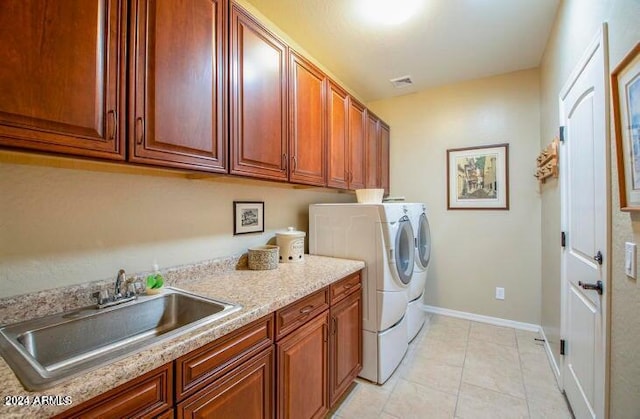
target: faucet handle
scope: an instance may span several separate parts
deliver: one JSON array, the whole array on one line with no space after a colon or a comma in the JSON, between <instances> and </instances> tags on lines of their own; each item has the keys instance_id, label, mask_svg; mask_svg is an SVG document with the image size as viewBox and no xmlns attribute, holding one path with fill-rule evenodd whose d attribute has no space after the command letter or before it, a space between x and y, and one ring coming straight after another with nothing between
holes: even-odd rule
<instances>
[{"instance_id":1,"label":"faucet handle","mask_svg":"<svg viewBox=\"0 0 640 419\"><path fill-rule=\"evenodd\" d=\"M143 279L137 276L133 276L127 279L127 293L129 296L145 294L146 286Z\"/></svg>"},{"instance_id":2,"label":"faucet handle","mask_svg":"<svg viewBox=\"0 0 640 419\"><path fill-rule=\"evenodd\" d=\"M133 282L129 282L127 286L127 290L125 293L125 298L127 298L132 297L137 295L135 286Z\"/></svg>"},{"instance_id":3,"label":"faucet handle","mask_svg":"<svg viewBox=\"0 0 640 419\"><path fill-rule=\"evenodd\" d=\"M105 289L98 292L94 293L94 296L97 300L97 304L101 305L104 304L108 303L110 300L109 291Z\"/></svg>"}]
</instances>

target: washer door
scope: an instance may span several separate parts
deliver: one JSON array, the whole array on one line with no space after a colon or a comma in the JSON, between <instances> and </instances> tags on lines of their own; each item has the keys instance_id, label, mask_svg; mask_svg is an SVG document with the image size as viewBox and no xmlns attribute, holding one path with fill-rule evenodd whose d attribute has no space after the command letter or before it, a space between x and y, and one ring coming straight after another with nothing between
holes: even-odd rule
<instances>
[{"instance_id":1,"label":"washer door","mask_svg":"<svg viewBox=\"0 0 640 419\"><path fill-rule=\"evenodd\" d=\"M414 236L410 221L407 216L403 216L399 221L399 225L395 240L395 263L397 272L400 279L404 284L409 284L414 270Z\"/></svg>"},{"instance_id":2,"label":"washer door","mask_svg":"<svg viewBox=\"0 0 640 419\"><path fill-rule=\"evenodd\" d=\"M429 223L425 213L422 213L419 219L417 235L417 245L416 250L418 262L422 268L427 268L430 260L431 246L431 240Z\"/></svg>"}]
</instances>

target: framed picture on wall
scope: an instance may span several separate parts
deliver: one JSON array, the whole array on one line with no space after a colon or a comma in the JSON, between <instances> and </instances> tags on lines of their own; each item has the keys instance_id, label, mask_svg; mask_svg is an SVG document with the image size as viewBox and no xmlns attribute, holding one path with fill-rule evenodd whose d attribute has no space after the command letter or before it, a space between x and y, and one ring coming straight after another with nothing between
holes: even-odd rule
<instances>
[{"instance_id":1,"label":"framed picture on wall","mask_svg":"<svg viewBox=\"0 0 640 419\"><path fill-rule=\"evenodd\" d=\"M615 131L620 200L621 211L640 211L640 43L638 43L625 57L611 74L611 89L613 97L613 111Z\"/></svg>"},{"instance_id":2,"label":"framed picture on wall","mask_svg":"<svg viewBox=\"0 0 640 419\"><path fill-rule=\"evenodd\" d=\"M256 201L257 202L238 201L234 201L234 235L253 233L264 232L264 202Z\"/></svg>"},{"instance_id":3,"label":"framed picture on wall","mask_svg":"<svg viewBox=\"0 0 640 419\"><path fill-rule=\"evenodd\" d=\"M509 210L508 157L508 144L491 145L452 149L447 149L447 209L452 210Z\"/></svg>"}]
</instances>

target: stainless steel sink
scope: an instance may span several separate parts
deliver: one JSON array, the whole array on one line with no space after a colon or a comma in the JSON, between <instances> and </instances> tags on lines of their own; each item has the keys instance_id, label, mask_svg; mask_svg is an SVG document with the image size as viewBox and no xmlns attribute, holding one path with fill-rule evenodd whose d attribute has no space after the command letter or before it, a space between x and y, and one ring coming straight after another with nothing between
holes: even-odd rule
<instances>
[{"instance_id":1,"label":"stainless steel sink","mask_svg":"<svg viewBox=\"0 0 640 419\"><path fill-rule=\"evenodd\" d=\"M93 306L5 326L0 329L0 352L27 390L40 390L49 388L71 377L122 358L146 346L178 335L219 319L242 308L237 305L205 298L173 288L166 288L164 293L154 296L143 296L135 301L104 309L99 309Z\"/></svg>"}]
</instances>

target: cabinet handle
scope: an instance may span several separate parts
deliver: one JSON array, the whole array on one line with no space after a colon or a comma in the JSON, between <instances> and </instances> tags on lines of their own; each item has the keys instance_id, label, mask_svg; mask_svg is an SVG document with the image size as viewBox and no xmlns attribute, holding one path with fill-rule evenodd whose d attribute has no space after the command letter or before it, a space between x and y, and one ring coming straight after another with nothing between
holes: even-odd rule
<instances>
[{"instance_id":1,"label":"cabinet handle","mask_svg":"<svg viewBox=\"0 0 640 419\"><path fill-rule=\"evenodd\" d=\"M300 310L301 315L302 314L307 314L311 312L314 308L314 306L313 305L309 305L304 307Z\"/></svg>"},{"instance_id":2,"label":"cabinet handle","mask_svg":"<svg viewBox=\"0 0 640 419\"><path fill-rule=\"evenodd\" d=\"M294 173L297 169L297 160L296 156L294 156L292 157L293 167L293 168Z\"/></svg>"},{"instance_id":3,"label":"cabinet handle","mask_svg":"<svg viewBox=\"0 0 640 419\"><path fill-rule=\"evenodd\" d=\"M107 115L108 117L108 123L111 129L109 131L108 137L107 137L109 141L113 141L115 138L117 131L117 114L115 110L110 110Z\"/></svg>"},{"instance_id":4,"label":"cabinet handle","mask_svg":"<svg viewBox=\"0 0 640 419\"><path fill-rule=\"evenodd\" d=\"M337 333L337 321L338 323L337 317L332 317L332 330L331 334L334 335Z\"/></svg>"},{"instance_id":5,"label":"cabinet handle","mask_svg":"<svg viewBox=\"0 0 640 419\"><path fill-rule=\"evenodd\" d=\"M287 155L283 153L282 156L282 169L286 171L287 169Z\"/></svg>"},{"instance_id":6,"label":"cabinet handle","mask_svg":"<svg viewBox=\"0 0 640 419\"><path fill-rule=\"evenodd\" d=\"M144 137L144 121L142 117L137 117L136 122L137 144L140 145L143 143Z\"/></svg>"},{"instance_id":7,"label":"cabinet handle","mask_svg":"<svg viewBox=\"0 0 640 419\"><path fill-rule=\"evenodd\" d=\"M353 284L345 284L344 287L345 290L347 290L353 287L355 285Z\"/></svg>"}]
</instances>

